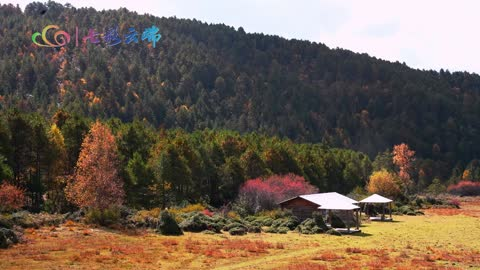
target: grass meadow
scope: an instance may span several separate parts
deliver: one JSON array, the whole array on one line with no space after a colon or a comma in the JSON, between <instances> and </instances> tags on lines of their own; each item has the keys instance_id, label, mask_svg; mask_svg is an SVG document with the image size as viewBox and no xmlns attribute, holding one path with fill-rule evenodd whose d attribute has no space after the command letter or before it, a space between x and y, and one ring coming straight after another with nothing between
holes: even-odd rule
<instances>
[{"instance_id":1,"label":"grass meadow","mask_svg":"<svg viewBox=\"0 0 480 270\"><path fill-rule=\"evenodd\" d=\"M480 268L480 199L462 199L461 209L435 209L425 210L425 216L394 216L394 223L363 223L361 234L337 236L325 235L303 235L293 232L286 234L274 234L264 233L241 236L233 236L226 234L210 235L199 233L186 233L182 236L169 237L158 235L150 231L123 231L92 227L67 221L61 227L45 227L38 229L27 229L24 233L25 241L6 250L0 250L0 269L251 269L423 269L471 269Z\"/></svg>"}]
</instances>

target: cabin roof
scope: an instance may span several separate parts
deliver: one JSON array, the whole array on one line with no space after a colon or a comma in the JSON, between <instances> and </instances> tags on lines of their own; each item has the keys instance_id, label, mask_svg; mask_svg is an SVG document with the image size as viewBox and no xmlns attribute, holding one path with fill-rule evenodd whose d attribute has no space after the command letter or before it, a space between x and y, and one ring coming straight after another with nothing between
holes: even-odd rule
<instances>
[{"instance_id":1,"label":"cabin roof","mask_svg":"<svg viewBox=\"0 0 480 270\"><path fill-rule=\"evenodd\" d=\"M280 202L281 205L289 201L299 198L306 200L313 203L317 205L319 209L343 210L349 210L358 209L359 207L353 204L357 204L359 202L340 194L336 192L329 192L327 193L318 193L314 194L302 195Z\"/></svg>"}]
</instances>

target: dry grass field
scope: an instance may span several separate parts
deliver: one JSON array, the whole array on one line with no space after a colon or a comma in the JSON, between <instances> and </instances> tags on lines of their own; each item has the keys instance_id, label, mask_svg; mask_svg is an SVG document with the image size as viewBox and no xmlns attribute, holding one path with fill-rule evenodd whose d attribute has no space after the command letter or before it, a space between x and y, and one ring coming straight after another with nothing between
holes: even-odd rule
<instances>
[{"instance_id":1,"label":"dry grass field","mask_svg":"<svg viewBox=\"0 0 480 270\"><path fill-rule=\"evenodd\" d=\"M226 234L212 235L187 233L179 237L168 237L145 231L125 232L95 228L69 222L59 227L26 230L24 237L26 241L6 250L0 250L0 269L415 269L471 269L480 268L480 200L468 199L462 201L462 209L434 209L425 211L425 216L394 216L395 222L389 223L367 223L362 226L362 234L345 236L315 235L303 235L293 232L284 235L263 233L240 236L231 236Z\"/></svg>"}]
</instances>

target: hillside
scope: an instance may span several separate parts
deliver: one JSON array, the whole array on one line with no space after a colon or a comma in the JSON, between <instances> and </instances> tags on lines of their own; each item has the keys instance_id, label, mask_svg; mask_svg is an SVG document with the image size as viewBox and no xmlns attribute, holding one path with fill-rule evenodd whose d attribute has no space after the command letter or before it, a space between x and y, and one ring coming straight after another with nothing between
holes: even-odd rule
<instances>
[{"instance_id":1,"label":"hillside","mask_svg":"<svg viewBox=\"0 0 480 270\"><path fill-rule=\"evenodd\" d=\"M156 127L172 128L181 127L188 131L207 128L231 129L243 133L252 131L289 138L297 142L322 142L332 146L349 148L367 153L371 158L395 144L404 142L417 152L419 168L423 168L430 182L435 176L447 180L455 167L460 174L467 164L480 154L480 123L480 77L476 74L442 71L438 72L414 70L402 63L393 63L342 49L331 49L322 44L306 41L292 40L261 34L247 34L242 28L236 29L223 25L212 25L193 20L138 15L125 9L105 11L67 6L51 2L46 5L38 3L29 4L24 11L10 5L1 5L0 13L0 105L3 110L15 107L28 112L38 112L49 118L60 108L73 113L106 119L116 117L125 122L144 118ZM86 36L89 28L94 28L102 34L107 27L118 26L122 36L133 26L140 32L147 27L158 26L162 35L155 48L142 41L137 44L122 44L115 46L86 44L75 45L72 34L78 26L80 37ZM55 24L72 35L72 41L63 48L40 48L32 43L32 34L50 24Z\"/></svg>"}]
</instances>

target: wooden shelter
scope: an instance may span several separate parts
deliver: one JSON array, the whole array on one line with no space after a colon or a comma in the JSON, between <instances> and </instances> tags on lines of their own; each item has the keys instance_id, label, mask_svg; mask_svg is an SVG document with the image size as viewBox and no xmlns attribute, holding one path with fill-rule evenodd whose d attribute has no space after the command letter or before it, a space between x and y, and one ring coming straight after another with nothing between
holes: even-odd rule
<instances>
[{"instance_id":1,"label":"wooden shelter","mask_svg":"<svg viewBox=\"0 0 480 270\"><path fill-rule=\"evenodd\" d=\"M392 221L392 200L384 197L377 194L374 194L360 201L359 203L363 205L364 210L364 212L368 204L381 204L382 206L382 212L380 217L376 216L374 216L370 217L370 220L375 221ZM385 211L386 205L388 205L390 218L385 218Z\"/></svg>"},{"instance_id":2,"label":"wooden shelter","mask_svg":"<svg viewBox=\"0 0 480 270\"><path fill-rule=\"evenodd\" d=\"M343 222L347 225L346 232L355 232L359 231L359 213L360 207L356 205L359 202L335 192L330 192L328 193L322 193L302 195L283 201L279 203L282 209L290 209L295 216L302 220L312 217L313 211L318 211L323 212L324 216L328 216L334 213L343 220L348 222ZM350 225L354 225L356 229L353 231L350 230Z\"/></svg>"}]
</instances>

